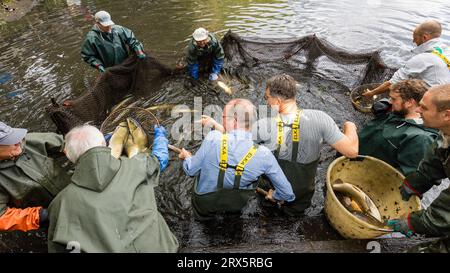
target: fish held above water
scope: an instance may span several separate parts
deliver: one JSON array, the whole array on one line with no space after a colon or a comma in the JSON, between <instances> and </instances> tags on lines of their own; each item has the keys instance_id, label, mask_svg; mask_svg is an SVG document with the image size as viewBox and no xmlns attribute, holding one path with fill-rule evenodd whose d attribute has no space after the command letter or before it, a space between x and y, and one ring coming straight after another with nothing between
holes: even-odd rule
<instances>
[{"instance_id":1,"label":"fish held above water","mask_svg":"<svg viewBox=\"0 0 450 273\"><path fill-rule=\"evenodd\" d=\"M374 202L360 189L356 186L348 183L345 183L339 179L334 182L332 189L336 192L338 192L346 196L356 203L357 207L359 207L359 211L381 222L381 216L379 211ZM344 206L347 205L343 203Z\"/></svg>"},{"instance_id":2,"label":"fish held above water","mask_svg":"<svg viewBox=\"0 0 450 273\"><path fill-rule=\"evenodd\" d=\"M125 146L126 152L129 158L130 158L137 154L141 152L145 152L148 149L149 143L147 135L141 125L135 119L131 118L127 118L127 122L129 130L129 135Z\"/></svg>"},{"instance_id":3,"label":"fish held above water","mask_svg":"<svg viewBox=\"0 0 450 273\"><path fill-rule=\"evenodd\" d=\"M127 141L129 130L128 131L128 126L126 122L121 122L116 128L109 142L108 148L109 146L111 149L111 155L117 159L121 156L124 146Z\"/></svg>"}]
</instances>

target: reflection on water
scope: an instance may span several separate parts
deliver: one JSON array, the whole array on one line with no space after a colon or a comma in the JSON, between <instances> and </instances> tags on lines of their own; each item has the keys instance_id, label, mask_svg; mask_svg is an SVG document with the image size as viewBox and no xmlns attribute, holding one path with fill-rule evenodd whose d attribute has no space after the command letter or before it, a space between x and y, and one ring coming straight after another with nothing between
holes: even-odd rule
<instances>
[{"instance_id":1,"label":"reflection on water","mask_svg":"<svg viewBox=\"0 0 450 273\"><path fill-rule=\"evenodd\" d=\"M298 1L286 0L265 1L207 0L202 1L186 0L108 1L78 0L44 0L30 14L18 21L4 26L0 31L0 120L18 127L25 127L33 131L55 130L54 126L44 112L44 107L50 104L50 96L59 101L78 96L90 88L98 73L82 61L79 52L85 35L93 24L93 14L102 9L110 11L114 22L132 29L137 37L143 44L148 54L155 56L167 65L172 66L183 57L185 45L194 29L202 26L222 36L229 28L243 36L278 38L298 37L314 33L337 46L357 52L379 49L388 65L399 66L407 58L412 47L412 29L423 20L431 18L441 21L444 29L443 38L449 40L450 24L446 13L450 8L450 2L443 0L421 1L419 5L406 0L389 1L385 0ZM190 221L171 225L184 246L200 246L258 239L267 242L287 242L304 237L314 237L314 231L318 229L328 230L321 225L323 219L283 224L281 228L264 218L243 221L238 219L233 230L220 230L215 226L203 225ZM189 206L189 188L193 179L184 176L179 161L174 160L162 175L159 190L164 196L158 195L158 200L165 217L174 220L179 219L188 220ZM152 95L147 99L153 103L181 103L192 106L194 96L203 96L204 104L224 105L222 101L206 92L195 93L184 90L171 90L169 84L164 91ZM240 95L261 103L263 94L262 82L251 83ZM316 216L323 205L323 198L313 201ZM322 237L314 239L336 238L336 234L322 231ZM311 105L305 100L304 107L320 107L327 109L328 105ZM326 169L322 164L318 171L320 177L324 176ZM341 125L343 116L336 115L336 119ZM317 193L323 196L322 189L318 184Z\"/></svg>"}]
</instances>

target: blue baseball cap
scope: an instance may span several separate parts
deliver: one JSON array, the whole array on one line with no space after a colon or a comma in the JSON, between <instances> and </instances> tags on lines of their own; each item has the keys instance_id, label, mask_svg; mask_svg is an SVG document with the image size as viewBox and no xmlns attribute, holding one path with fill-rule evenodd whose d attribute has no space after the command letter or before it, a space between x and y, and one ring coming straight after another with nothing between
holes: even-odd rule
<instances>
[{"instance_id":1,"label":"blue baseball cap","mask_svg":"<svg viewBox=\"0 0 450 273\"><path fill-rule=\"evenodd\" d=\"M13 145L18 143L22 141L27 133L27 129L17 128L13 128L9 126L2 122L0 122L0 145Z\"/></svg>"}]
</instances>

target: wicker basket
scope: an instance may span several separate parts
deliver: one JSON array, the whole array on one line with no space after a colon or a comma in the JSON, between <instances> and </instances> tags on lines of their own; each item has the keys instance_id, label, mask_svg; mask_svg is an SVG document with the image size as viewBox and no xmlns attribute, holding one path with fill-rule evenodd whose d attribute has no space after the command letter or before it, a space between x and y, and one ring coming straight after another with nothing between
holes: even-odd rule
<instances>
[{"instance_id":1,"label":"wicker basket","mask_svg":"<svg viewBox=\"0 0 450 273\"><path fill-rule=\"evenodd\" d=\"M351 91L350 96L351 101L356 110L357 110L364 113L369 113L371 112L371 108L373 104L373 99L365 98L365 97L361 95L368 89L372 90L382 84L378 83L371 83L369 84L365 84L355 88Z\"/></svg>"},{"instance_id":2,"label":"wicker basket","mask_svg":"<svg viewBox=\"0 0 450 273\"><path fill-rule=\"evenodd\" d=\"M120 122L126 121L127 117L131 117L139 122L149 138L149 140L153 138L153 129L154 125L159 125L159 121L155 115L150 111L140 107L127 107L123 108L120 108L112 112L103 122L99 130L104 134L113 132Z\"/></svg>"}]
</instances>

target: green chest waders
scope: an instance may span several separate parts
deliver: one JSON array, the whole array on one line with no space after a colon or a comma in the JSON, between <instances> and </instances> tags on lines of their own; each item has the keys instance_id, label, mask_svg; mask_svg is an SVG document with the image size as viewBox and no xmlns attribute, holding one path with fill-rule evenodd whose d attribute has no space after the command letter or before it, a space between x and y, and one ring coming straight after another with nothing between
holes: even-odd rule
<instances>
[{"instance_id":1,"label":"green chest waders","mask_svg":"<svg viewBox=\"0 0 450 273\"><path fill-rule=\"evenodd\" d=\"M300 119L302 111L298 109L294 122L291 124L285 124L278 116L277 125L278 128L277 133L277 148L274 154L287 179L291 184L293 191L297 198L292 202L286 203L281 209L288 215L293 216L302 214L306 208L310 206L311 200L314 194L315 186L315 178L318 164L318 160L312 162L307 164L298 163L297 161L300 137ZM287 160L279 159L279 154L283 138L283 127L290 127L292 130L292 155L291 160Z\"/></svg>"},{"instance_id":2,"label":"green chest waders","mask_svg":"<svg viewBox=\"0 0 450 273\"><path fill-rule=\"evenodd\" d=\"M247 203L250 197L255 194L255 188L247 189L240 189L240 181L246 165L253 157L256 153L258 145L254 145L246 154L236 166L232 166L228 164L228 138L226 134L223 134L221 142L219 170L219 175L217 181L217 190L214 192L206 193L202 194L197 192L198 178L199 176L196 177L192 196L192 205L195 218L199 220L206 220L220 213L231 213L235 214L240 213L242 209ZM233 168L236 170L233 188L223 188L225 172L227 168Z\"/></svg>"}]
</instances>

